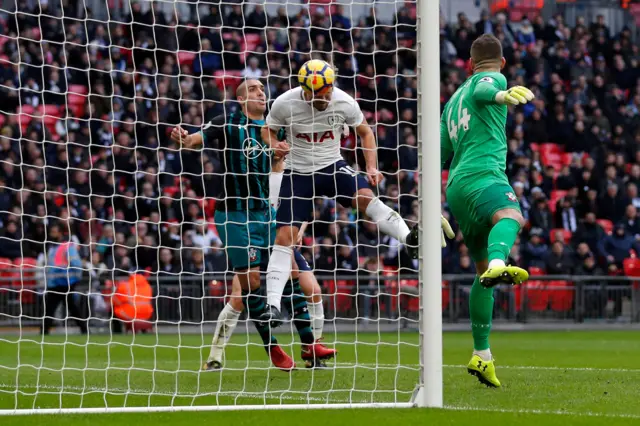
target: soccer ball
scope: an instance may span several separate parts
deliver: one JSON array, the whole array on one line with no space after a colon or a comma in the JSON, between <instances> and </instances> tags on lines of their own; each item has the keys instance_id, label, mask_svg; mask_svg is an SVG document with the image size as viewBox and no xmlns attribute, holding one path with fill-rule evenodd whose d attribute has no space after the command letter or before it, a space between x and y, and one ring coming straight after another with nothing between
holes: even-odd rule
<instances>
[{"instance_id":1,"label":"soccer ball","mask_svg":"<svg viewBox=\"0 0 640 426\"><path fill-rule=\"evenodd\" d=\"M333 86L335 79L335 73L333 68L327 62L320 60L310 60L303 64L298 74L298 80L300 85L305 91L315 93L321 94L326 90Z\"/></svg>"}]
</instances>

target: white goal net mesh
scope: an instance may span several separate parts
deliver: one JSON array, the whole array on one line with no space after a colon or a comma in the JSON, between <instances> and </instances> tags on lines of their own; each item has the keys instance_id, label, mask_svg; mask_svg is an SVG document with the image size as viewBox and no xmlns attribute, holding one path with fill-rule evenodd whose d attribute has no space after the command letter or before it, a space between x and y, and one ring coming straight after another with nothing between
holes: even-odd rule
<instances>
[{"instance_id":1,"label":"white goal net mesh","mask_svg":"<svg viewBox=\"0 0 640 426\"><path fill-rule=\"evenodd\" d=\"M253 326L244 312L225 350L221 371L200 371L208 358L217 319L230 297L233 272L214 221L215 204L226 179L219 152L183 149L168 136L175 125L195 134L215 116L239 110L234 90L248 76L262 80L270 102L297 84L296 74L305 60L322 59L336 67L338 87L356 99L375 134L380 170L386 178L373 191L412 225L418 218L418 201L416 1L370 0L208 0L160 1L100 0L0 0L0 375L0 410L266 404L367 403L407 403L419 379L419 308L417 266L398 243L353 209L342 207L335 199L315 198L313 218L299 246L323 291L324 345L339 352L323 369L306 369L300 359L300 340L291 320L274 331L280 345L300 367L288 374L273 367ZM354 170L364 170L364 158L360 142L353 131L341 141L342 157Z\"/></svg>"}]
</instances>

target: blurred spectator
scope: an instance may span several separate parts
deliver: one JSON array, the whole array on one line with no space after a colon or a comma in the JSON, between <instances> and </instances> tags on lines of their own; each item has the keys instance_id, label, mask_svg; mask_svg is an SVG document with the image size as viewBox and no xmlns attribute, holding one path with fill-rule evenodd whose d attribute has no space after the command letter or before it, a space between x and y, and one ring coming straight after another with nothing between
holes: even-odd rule
<instances>
[{"instance_id":1,"label":"blurred spectator","mask_svg":"<svg viewBox=\"0 0 640 426\"><path fill-rule=\"evenodd\" d=\"M595 213L591 212L586 214L585 218L579 226L575 233L572 236L572 242L574 246L578 246L581 243L586 243L592 252L599 250L599 243L605 238L605 233L601 226L597 222Z\"/></svg>"},{"instance_id":2,"label":"blurred spectator","mask_svg":"<svg viewBox=\"0 0 640 426\"><path fill-rule=\"evenodd\" d=\"M540 268L544 270L546 266L546 261L549 254L548 246L544 242L542 229L538 228L532 228L529 234L529 241L524 245L523 252L523 266L527 268L534 267Z\"/></svg>"},{"instance_id":3,"label":"blurred spectator","mask_svg":"<svg viewBox=\"0 0 640 426\"><path fill-rule=\"evenodd\" d=\"M48 237L45 274L46 284L46 289L44 294L46 311L41 330L43 335L48 335L52 326L55 313L61 303L75 320L82 334L87 334L87 322L83 318L80 310L73 296L74 286L80 281L83 265L76 246L65 237L59 226L54 224L48 228Z\"/></svg>"},{"instance_id":4,"label":"blurred spectator","mask_svg":"<svg viewBox=\"0 0 640 426\"><path fill-rule=\"evenodd\" d=\"M636 240L640 239L640 221L638 217L637 208L631 204L627 205L624 217L623 222L625 229L626 234L633 236Z\"/></svg>"},{"instance_id":5,"label":"blurred spectator","mask_svg":"<svg viewBox=\"0 0 640 426\"><path fill-rule=\"evenodd\" d=\"M546 263L546 273L552 275L564 275L571 274L575 266L574 260L562 241L555 241L551 247L551 252L548 257Z\"/></svg>"},{"instance_id":6,"label":"blurred spectator","mask_svg":"<svg viewBox=\"0 0 640 426\"><path fill-rule=\"evenodd\" d=\"M606 296L606 292L602 290L601 283L588 282L584 290L584 302L585 316L587 317L602 318L607 299ZM605 271L597 264L596 258L592 255L589 255L580 262L574 271L575 275L590 277L605 275Z\"/></svg>"},{"instance_id":7,"label":"blurred spectator","mask_svg":"<svg viewBox=\"0 0 640 426\"><path fill-rule=\"evenodd\" d=\"M540 228L543 232L547 232L553 227L553 223L551 211L549 210L548 203L546 198L539 198L535 203L532 209L529 214L530 219L530 223L532 227Z\"/></svg>"},{"instance_id":8,"label":"blurred spectator","mask_svg":"<svg viewBox=\"0 0 640 426\"><path fill-rule=\"evenodd\" d=\"M22 246L22 234L19 229L18 225L16 221L9 221L5 226L5 227L0 233L0 257L10 258L11 259L23 257Z\"/></svg>"},{"instance_id":9,"label":"blurred spectator","mask_svg":"<svg viewBox=\"0 0 640 426\"><path fill-rule=\"evenodd\" d=\"M620 221L624 215L628 201L620 194L618 185L614 183L610 183L606 188L606 191L599 204L598 213L601 217L607 218L615 223Z\"/></svg>"},{"instance_id":10,"label":"blurred spectator","mask_svg":"<svg viewBox=\"0 0 640 426\"><path fill-rule=\"evenodd\" d=\"M626 233L624 224L620 223L615 226L613 233L600 240L598 250L601 256L605 258L610 272L619 272L622 268L622 264L624 259L630 256L631 250L635 250L636 253L640 253L640 246L634 237Z\"/></svg>"},{"instance_id":11,"label":"blurred spectator","mask_svg":"<svg viewBox=\"0 0 640 426\"><path fill-rule=\"evenodd\" d=\"M556 217L555 222L557 227L561 227L566 230L571 232L575 232L578 227L578 217L575 207L574 209L575 201L571 196L565 196L560 200L556 209Z\"/></svg>"},{"instance_id":12,"label":"blurred spectator","mask_svg":"<svg viewBox=\"0 0 640 426\"><path fill-rule=\"evenodd\" d=\"M210 202L223 183L218 153L181 150L166 137L167 130L179 123L194 132L216 115L238 109L230 100L236 83L231 74L263 78L272 100L291 87L290 77L310 57L321 57L337 65L340 87L354 94L377 135L381 170L388 179L379 192L407 218L417 215L418 169L416 20L411 7L400 8L395 16L383 16L373 7L367 16L353 16L340 5L304 9L292 16L284 6L270 16L262 5L210 4L208 13L198 17L196 7L169 21L154 3L133 2L127 17L115 17L107 24L93 18L85 28L75 19L85 11L74 2L64 2L64 6L26 3L2 27L7 40L0 48L0 53L21 64L0 70L4 117L0 130L0 220L3 226L0 256L44 255L45 227L58 217L91 272L102 270L101 263L122 273L148 268L174 278L184 268L228 271L226 256L214 231L208 228ZM454 26L442 20L440 27L441 101L442 106L469 75L465 65L472 41L482 33L494 33L502 42L507 63L504 72L508 85L525 84L536 93L536 101L509 113L507 131L509 146L507 172L531 230L512 255L529 264L542 265L548 235L554 227L573 231L572 244L581 260L586 254L580 242L599 255L603 246L618 264L630 253L614 248L628 243L628 237L606 236L596 217L622 224L631 240L638 234L637 214L628 206L640 207L640 154L636 153L640 138L637 47L625 41L629 32L613 33L601 15L592 24L580 16L570 28L560 14L546 21L540 16L514 24L502 12L494 17L483 11L479 22L473 23L461 12ZM359 257L383 257L385 266L415 269L418 264L406 260L397 241L381 239L375 224L357 221L351 209L335 210L335 203L317 203L312 246L315 267L320 271L356 270ZM466 270L466 247L460 237L444 250L447 270ZM361 157L352 138L344 142L343 151L350 164L357 170ZM53 106L60 116L50 124L39 108ZM30 122L25 127L23 110L34 107ZM91 94L80 104L73 100L77 92ZM212 74L220 69L229 73L223 80ZM189 249L200 248L204 254L202 261ZM33 27L40 25L41 40L33 36ZM328 226L338 218L337 232ZM570 191L564 198L557 190ZM33 18L45 14L46 21Z\"/></svg>"}]
</instances>

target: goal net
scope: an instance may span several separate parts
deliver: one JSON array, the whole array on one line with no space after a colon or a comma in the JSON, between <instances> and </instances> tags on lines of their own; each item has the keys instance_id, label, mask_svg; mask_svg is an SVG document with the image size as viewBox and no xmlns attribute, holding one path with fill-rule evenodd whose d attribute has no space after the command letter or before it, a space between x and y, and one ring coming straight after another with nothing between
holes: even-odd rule
<instances>
[{"instance_id":1,"label":"goal net","mask_svg":"<svg viewBox=\"0 0 640 426\"><path fill-rule=\"evenodd\" d=\"M309 59L324 59L337 70L337 86L356 99L377 139L379 168L385 179L373 191L412 226L419 218L417 1L369 0L166 1L94 0L8 0L0 2L0 224L0 413L69 411L226 408L253 405L282 407L303 404L351 405L370 404L410 406L422 372L418 262L410 258L397 240L388 237L363 215L328 198L314 198L314 215L299 248L321 287L324 312L323 344L339 353L322 368L304 369L299 336L291 320L273 331L281 348L295 360L299 368L286 374L273 366L254 327L244 311L224 351L221 370L201 371L207 362L217 319L231 297L233 272L214 221L217 198L225 184L224 157L214 150L183 149L169 137L176 125L192 134L201 130L213 117L239 110L234 91L247 77L261 79L270 102L297 84L298 68ZM353 130L341 140L343 158L358 174L364 171L363 149Z\"/></svg>"}]
</instances>

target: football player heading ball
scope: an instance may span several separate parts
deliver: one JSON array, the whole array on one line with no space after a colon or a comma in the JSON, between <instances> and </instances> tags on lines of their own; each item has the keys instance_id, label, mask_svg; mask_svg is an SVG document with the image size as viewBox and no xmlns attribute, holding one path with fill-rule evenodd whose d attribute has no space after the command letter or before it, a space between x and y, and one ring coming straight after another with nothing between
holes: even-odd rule
<instances>
[{"instance_id":1,"label":"football player heading ball","mask_svg":"<svg viewBox=\"0 0 640 426\"><path fill-rule=\"evenodd\" d=\"M376 186L382 181L382 175L378 170L376 141L373 133L355 99L335 86L335 70L327 62L320 60L310 60L301 67L298 77L300 87L289 90L275 100L261 132L264 141L270 145L278 157L286 157L285 173L280 191L280 206L277 213L278 232L267 270L267 300L269 307L261 319L270 322L274 328L281 323L280 313L282 292L291 272L292 247L298 234L300 224L313 220L313 198L319 196L334 198L343 206L356 208L376 223L381 231L405 244L413 257L417 257L418 245L417 226L410 230L400 215L375 196L370 186ZM362 142L366 167L366 175L360 174L345 162L340 153L342 136L347 134L353 127ZM287 141L278 141L278 134L284 129Z\"/></svg>"}]
</instances>

